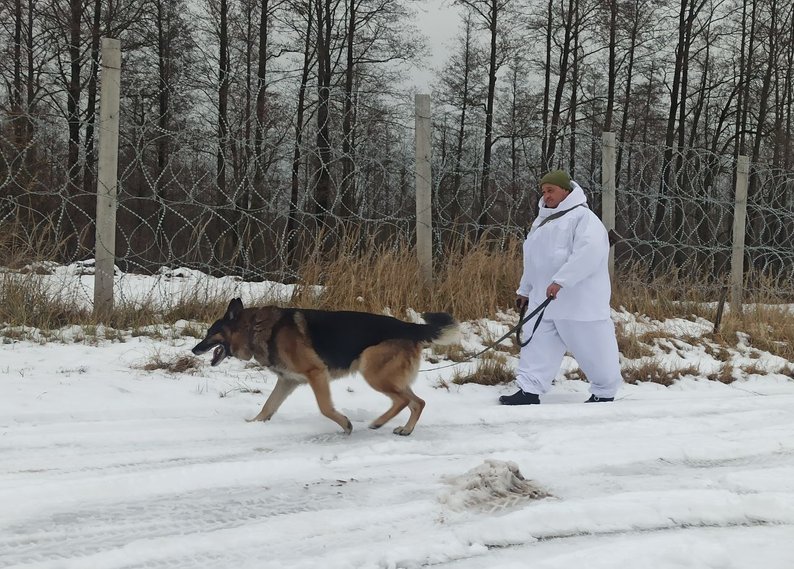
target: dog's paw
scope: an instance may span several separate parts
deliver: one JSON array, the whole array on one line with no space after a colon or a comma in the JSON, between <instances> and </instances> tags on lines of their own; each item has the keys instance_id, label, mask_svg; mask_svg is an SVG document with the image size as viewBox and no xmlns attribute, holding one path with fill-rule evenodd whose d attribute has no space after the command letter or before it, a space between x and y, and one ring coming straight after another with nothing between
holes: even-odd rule
<instances>
[{"instance_id":1,"label":"dog's paw","mask_svg":"<svg viewBox=\"0 0 794 569\"><path fill-rule=\"evenodd\" d=\"M408 429L404 426L400 427L396 427L393 431L394 434L402 436L407 436L411 434L412 432L413 431Z\"/></svg>"},{"instance_id":2,"label":"dog's paw","mask_svg":"<svg viewBox=\"0 0 794 569\"><path fill-rule=\"evenodd\" d=\"M265 422L270 420L272 416L262 416L258 415L254 417L249 419L245 419L245 421L249 423L256 422Z\"/></svg>"},{"instance_id":3,"label":"dog's paw","mask_svg":"<svg viewBox=\"0 0 794 569\"><path fill-rule=\"evenodd\" d=\"M352 432L353 428L352 424L349 419L348 419L346 427L344 428L345 434L350 435Z\"/></svg>"},{"instance_id":4,"label":"dog's paw","mask_svg":"<svg viewBox=\"0 0 794 569\"><path fill-rule=\"evenodd\" d=\"M383 425L381 424L377 424L373 422L369 425L369 429L375 430L380 429Z\"/></svg>"}]
</instances>

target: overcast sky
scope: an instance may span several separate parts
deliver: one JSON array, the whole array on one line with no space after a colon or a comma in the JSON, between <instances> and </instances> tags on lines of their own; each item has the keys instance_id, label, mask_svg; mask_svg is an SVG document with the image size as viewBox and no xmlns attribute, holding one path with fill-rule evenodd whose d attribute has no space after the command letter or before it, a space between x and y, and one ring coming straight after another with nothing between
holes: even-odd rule
<instances>
[{"instance_id":1,"label":"overcast sky","mask_svg":"<svg viewBox=\"0 0 794 569\"><path fill-rule=\"evenodd\" d=\"M412 84L416 88L417 92L430 93L430 88L437 71L443 64L447 56L450 44L460 24L457 7L453 6L451 0L423 0L418 4L417 19L417 25L420 31L427 36L431 54L424 64L415 71Z\"/></svg>"}]
</instances>

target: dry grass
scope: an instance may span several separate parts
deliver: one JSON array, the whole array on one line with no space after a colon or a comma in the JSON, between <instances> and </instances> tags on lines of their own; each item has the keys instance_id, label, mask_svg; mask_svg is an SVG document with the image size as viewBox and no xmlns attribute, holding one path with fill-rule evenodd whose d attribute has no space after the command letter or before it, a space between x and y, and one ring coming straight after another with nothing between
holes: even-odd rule
<instances>
[{"instance_id":1,"label":"dry grass","mask_svg":"<svg viewBox=\"0 0 794 569\"><path fill-rule=\"evenodd\" d=\"M503 385L512 382L515 378L515 370L509 365L507 356L499 352L490 351L483 354L477 363L477 367L472 373L456 372L451 379L452 383L459 385L470 383L492 386L499 385Z\"/></svg>"},{"instance_id":2,"label":"dry grass","mask_svg":"<svg viewBox=\"0 0 794 569\"><path fill-rule=\"evenodd\" d=\"M187 336L198 339L202 339L206 336L207 328L204 326L200 326L190 323L183 327L181 331L181 336ZM219 312L218 317L221 316Z\"/></svg>"},{"instance_id":3,"label":"dry grass","mask_svg":"<svg viewBox=\"0 0 794 569\"><path fill-rule=\"evenodd\" d=\"M724 347L712 341L709 341L705 339L701 339L701 345L703 345L706 353L716 360L726 363L730 361L731 357L731 353Z\"/></svg>"},{"instance_id":4,"label":"dry grass","mask_svg":"<svg viewBox=\"0 0 794 569\"><path fill-rule=\"evenodd\" d=\"M676 380L688 375L699 375L700 371L696 366L692 365L672 368L668 368L656 361L647 361L642 363L632 364L623 367L622 371L624 379L626 383L635 384L639 382L650 382L668 386L672 385Z\"/></svg>"},{"instance_id":5,"label":"dry grass","mask_svg":"<svg viewBox=\"0 0 794 569\"><path fill-rule=\"evenodd\" d=\"M790 361L794 361L794 315L784 306L755 305L751 307L746 307L742 314L730 313L724 318L719 334L715 336L714 340L722 344L733 346L738 345L740 332L746 334L749 345L758 350L762 350L781 357Z\"/></svg>"},{"instance_id":6,"label":"dry grass","mask_svg":"<svg viewBox=\"0 0 794 569\"><path fill-rule=\"evenodd\" d=\"M141 366L144 370L148 371L163 370L170 373L185 373L197 370L201 367L201 360L194 356L180 356L170 359L164 358L159 352L152 356L148 362Z\"/></svg>"},{"instance_id":7,"label":"dry grass","mask_svg":"<svg viewBox=\"0 0 794 569\"><path fill-rule=\"evenodd\" d=\"M431 348L432 355L426 358L430 363L438 363L443 360L446 360L457 363L469 360L471 358L475 355L475 352L466 351L460 344L452 344L443 346L433 345Z\"/></svg>"},{"instance_id":8,"label":"dry grass","mask_svg":"<svg viewBox=\"0 0 794 569\"><path fill-rule=\"evenodd\" d=\"M640 263L621 269L615 280L619 285L613 286L612 305L616 307L622 307L631 312L645 315L653 319L662 320L672 317L700 316L709 319L714 317L715 310L703 303L710 301L717 301L720 288L713 283L693 281L686 270L674 270L655 277L649 284L647 267Z\"/></svg>"},{"instance_id":9,"label":"dry grass","mask_svg":"<svg viewBox=\"0 0 794 569\"><path fill-rule=\"evenodd\" d=\"M373 247L366 243L362 244L352 236L332 250L322 255L318 253L301 269L301 282L325 285L318 297L310 288L298 288L292 303L298 306L361 310L381 312L385 306L395 315L404 317L408 310L447 310L463 321L496 316L497 312L511 307L517 282L521 272L521 241L514 239L503 242L485 240L476 244L462 241L447 247L442 261L436 260L435 272L437 276L432 287L423 284L411 243L399 243ZM613 305L661 321L671 318L714 318L722 283L714 281L693 281L685 268L656 277L649 285L647 270L643 265L636 265L619 272L613 292ZM754 347L794 361L794 318L783 309L761 307L740 317L728 314L723 321L721 333L709 350L722 360L728 357L721 345L735 345L736 331L746 330ZM629 360L653 354L650 348L660 338L673 338L672 334L655 331L634 337L618 328L619 349ZM759 297L747 299L750 303L773 299ZM762 284L762 277L754 276L755 281ZM677 349L670 343L668 351Z\"/></svg>"},{"instance_id":10,"label":"dry grass","mask_svg":"<svg viewBox=\"0 0 794 569\"><path fill-rule=\"evenodd\" d=\"M654 355L643 335L639 336L635 334L627 332L621 323L617 323L615 327L619 351L626 359L635 359Z\"/></svg>"},{"instance_id":11,"label":"dry grass","mask_svg":"<svg viewBox=\"0 0 794 569\"><path fill-rule=\"evenodd\" d=\"M87 337L96 335L97 326L100 322L89 309L82 308L82 291L75 286L74 290L64 289L55 290L52 284L48 285L35 273L22 274L15 272L2 272L0 276L0 323L15 328L24 327L49 333L74 324L83 327L83 335ZM175 298L167 310L158 309L153 302L135 303L121 301L116 303L113 310L100 320L104 327L104 339L123 340L123 330L131 331L134 336L157 336L157 332L149 328L166 323L172 323L182 319L210 322L222 316L230 299L219 294L209 295L197 290L189 296ZM183 328L182 334L201 338L206 329L190 324ZM16 331L6 330L2 335L9 337Z\"/></svg>"},{"instance_id":12,"label":"dry grass","mask_svg":"<svg viewBox=\"0 0 794 569\"><path fill-rule=\"evenodd\" d=\"M732 364L725 362L720 366L720 369L718 371L707 375L707 379L714 381L718 381L722 383L727 384L733 383L736 379L735 374L735 370Z\"/></svg>"},{"instance_id":13,"label":"dry grass","mask_svg":"<svg viewBox=\"0 0 794 569\"><path fill-rule=\"evenodd\" d=\"M330 309L351 309L375 312L380 312L386 307L396 316L405 316L408 309L423 311L448 311L461 320L470 320L495 315L497 311L512 305L516 283L521 273L520 244L516 239L503 243L484 240L477 244L461 242L448 247L435 267L436 278L431 286L423 282L419 265L411 245L407 243L389 244L374 247L366 243L360 243L352 236L328 253L317 253L300 269L300 283L322 284L324 288L319 297L308 287L298 287L291 303L297 306Z\"/></svg>"},{"instance_id":14,"label":"dry grass","mask_svg":"<svg viewBox=\"0 0 794 569\"><path fill-rule=\"evenodd\" d=\"M195 290L188 294L184 294L173 302L166 311L162 313L160 317L162 322L175 322L179 320L187 320L203 322L213 322L223 316L231 299L228 295L215 291ZM203 337L205 330L201 330L199 337Z\"/></svg>"},{"instance_id":15,"label":"dry grass","mask_svg":"<svg viewBox=\"0 0 794 569\"><path fill-rule=\"evenodd\" d=\"M569 371L564 374L567 380L572 380L587 381L587 377L581 368L577 367L577 368Z\"/></svg>"},{"instance_id":16,"label":"dry grass","mask_svg":"<svg viewBox=\"0 0 794 569\"><path fill-rule=\"evenodd\" d=\"M0 322L13 326L23 326L45 330L52 330L75 324L80 325L92 323L90 312L78 307L78 303L67 294L54 294L43 285L41 280L34 275L21 275L17 273L0 273Z\"/></svg>"},{"instance_id":17,"label":"dry grass","mask_svg":"<svg viewBox=\"0 0 794 569\"><path fill-rule=\"evenodd\" d=\"M380 246L352 231L347 238L325 251L318 247L299 271L302 285L295 288L291 306L372 311L378 313L388 308L395 316L406 317L409 311L448 311L461 321L495 317L498 312L511 308L522 266L521 239L469 241L462 240L447 246L436 262L433 286L423 282L411 243L385 239ZM58 338L57 330L70 325L84 326L88 335L98 320L76 300L78 296L47 290L36 274L0 273L0 325L5 324L7 338L25 337L24 327L40 330L40 339ZM637 265L617 274L612 305L659 320L675 317L713 319L716 308L705 301L717 301L722 282L693 282L684 269L659 276L648 285L646 267ZM731 359L727 348L738 345L740 331L753 349L766 351L794 362L794 317L784 308L757 305L741 314L725 314L720 333L700 340L709 355L725 363ZM114 339L123 339L122 331L154 337L167 335L162 326L181 320L211 322L222 315L230 298L205 290L197 290L173 300L171 309L158 309L154 303L119 304L103 323ZM27 236L0 237L0 261L6 266L19 267L32 260L53 258L41 243L48 241ZM653 355L652 346L667 346L668 351L678 350L670 333L628 334L620 325L616 326L620 352L630 361ZM470 378L457 378L460 382L475 381L496 384L513 381L514 373L500 358L484 358L480 369ZM655 381L666 384L690 370L665 370L651 363L625 370L629 381ZM454 363L472 356L458 345L434 351ZM206 330L203 325L188 325L181 329L181 335L201 338ZM517 355L517 347L500 345L498 350ZM755 303L764 299L759 297L746 299ZM314 285L324 286L319 295ZM756 276L756 287L764 285Z\"/></svg>"},{"instance_id":18,"label":"dry grass","mask_svg":"<svg viewBox=\"0 0 794 569\"><path fill-rule=\"evenodd\" d=\"M750 375L764 375L769 371L761 365L760 362L752 362L741 367L741 369L745 374Z\"/></svg>"},{"instance_id":19,"label":"dry grass","mask_svg":"<svg viewBox=\"0 0 794 569\"><path fill-rule=\"evenodd\" d=\"M3 226L0 232L0 266L16 269L21 269L29 264L59 258L60 252L66 249L65 240L57 241L57 223L50 219L22 219L18 213L14 217L16 221Z\"/></svg>"},{"instance_id":20,"label":"dry grass","mask_svg":"<svg viewBox=\"0 0 794 569\"><path fill-rule=\"evenodd\" d=\"M253 388L243 385L223 391L219 392L219 397L222 398L228 397L232 393L262 394L262 391L258 388Z\"/></svg>"}]
</instances>

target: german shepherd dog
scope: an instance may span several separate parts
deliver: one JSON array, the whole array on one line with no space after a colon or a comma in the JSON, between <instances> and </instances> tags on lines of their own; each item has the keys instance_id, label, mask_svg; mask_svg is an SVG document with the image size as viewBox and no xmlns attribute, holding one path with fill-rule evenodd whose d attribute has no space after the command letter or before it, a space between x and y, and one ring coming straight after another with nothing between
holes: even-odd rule
<instances>
[{"instance_id":1,"label":"german shepherd dog","mask_svg":"<svg viewBox=\"0 0 794 569\"><path fill-rule=\"evenodd\" d=\"M311 386L322 414L339 424L348 435L353 430L350 420L334 408L330 393L330 380L359 371L369 385L392 399L392 407L371 423L370 428L378 429L407 406L410 410L410 417L405 425L394 429L394 434L410 436L426 403L409 388L418 372L422 348L431 344L446 345L458 342L460 334L457 322L447 313L423 313L426 324L414 324L383 315L360 312L281 308L272 306L244 308L240 298L231 301L224 316L211 325L204 340L192 349L193 354L202 355L215 347L211 365L216 366L229 356L245 360L254 359L277 375L277 382L260 413L250 421L269 421L284 401L299 384L307 383Z\"/></svg>"}]
</instances>

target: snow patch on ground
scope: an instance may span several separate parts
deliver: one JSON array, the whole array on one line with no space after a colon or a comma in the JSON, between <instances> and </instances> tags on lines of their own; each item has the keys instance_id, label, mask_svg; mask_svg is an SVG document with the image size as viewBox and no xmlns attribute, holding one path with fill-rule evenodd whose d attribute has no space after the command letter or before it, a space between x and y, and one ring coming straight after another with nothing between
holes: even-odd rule
<instances>
[{"instance_id":1,"label":"snow patch on ground","mask_svg":"<svg viewBox=\"0 0 794 569\"><path fill-rule=\"evenodd\" d=\"M486 512L495 512L511 508L529 500L536 500L550 496L545 490L522 475L517 464L511 461L488 459L480 465L459 476L447 476L442 479L452 488L440 495L439 501L455 511L476 510Z\"/></svg>"}]
</instances>

